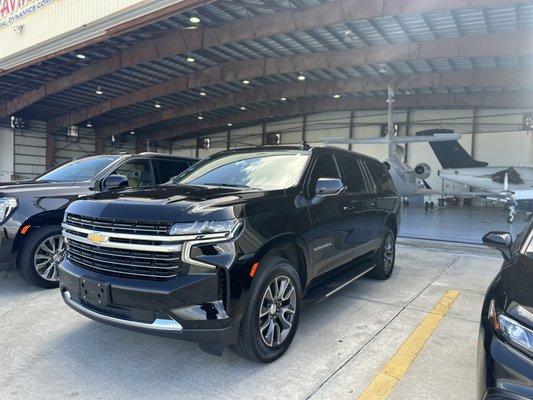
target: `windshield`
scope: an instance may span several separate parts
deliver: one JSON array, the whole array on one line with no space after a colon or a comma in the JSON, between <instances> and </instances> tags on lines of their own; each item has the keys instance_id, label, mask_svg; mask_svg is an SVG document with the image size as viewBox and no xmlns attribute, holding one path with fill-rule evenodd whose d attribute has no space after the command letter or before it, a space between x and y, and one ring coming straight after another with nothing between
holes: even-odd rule
<instances>
[{"instance_id":1,"label":"windshield","mask_svg":"<svg viewBox=\"0 0 533 400\"><path fill-rule=\"evenodd\" d=\"M275 152L262 152L229 154L199 162L176 177L173 183L201 186L239 187L263 190L271 190L284 189L294 186L298 183L310 154L303 151L277 151Z\"/></svg>"},{"instance_id":2,"label":"windshield","mask_svg":"<svg viewBox=\"0 0 533 400\"><path fill-rule=\"evenodd\" d=\"M52 170L36 179L38 181L65 182L78 182L90 180L119 157L120 156L103 156L81 159L70 162Z\"/></svg>"}]
</instances>

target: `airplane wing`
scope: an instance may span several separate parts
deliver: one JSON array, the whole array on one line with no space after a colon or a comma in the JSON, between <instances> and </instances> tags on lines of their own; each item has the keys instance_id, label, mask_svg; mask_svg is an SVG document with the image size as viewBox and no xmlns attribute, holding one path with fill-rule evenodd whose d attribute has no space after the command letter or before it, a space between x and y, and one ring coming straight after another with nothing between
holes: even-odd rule
<instances>
[{"instance_id":1,"label":"airplane wing","mask_svg":"<svg viewBox=\"0 0 533 400\"><path fill-rule=\"evenodd\" d=\"M461 134L452 133L448 134L441 134L422 136L401 136L385 137L361 139L341 138L325 138L321 141L328 144L386 144L390 142L397 143L435 142L440 141L444 141L457 140L461 138Z\"/></svg>"}]
</instances>

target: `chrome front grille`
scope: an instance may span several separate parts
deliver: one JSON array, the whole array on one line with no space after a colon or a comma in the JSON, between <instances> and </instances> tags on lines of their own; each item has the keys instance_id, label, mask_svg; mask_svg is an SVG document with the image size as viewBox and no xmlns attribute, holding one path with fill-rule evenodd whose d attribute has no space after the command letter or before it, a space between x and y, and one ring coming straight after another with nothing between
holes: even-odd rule
<instances>
[{"instance_id":1,"label":"chrome front grille","mask_svg":"<svg viewBox=\"0 0 533 400\"><path fill-rule=\"evenodd\" d=\"M117 233L152 235L168 235L171 224L169 223L142 221L129 221L116 219L88 217L69 213L66 219L66 223L71 226L87 229L94 231Z\"/></svg>"},{"instance_id":2,"label":"chrome front grille","mask_svg":"<svg viewBox=\"0 0 533 400\"><path fill-rule=\"evenodd\" d=\"M63 229L63 234L67 242L67 256L70 261L84 268L119 276L146 279L163 279L175 277L183 273L182 266L182 248L183 238L168 235L169 224L128 222L122 221L84 217L77 215L67 214Z\"/></svg>"},{"instance_id":3,"label":"chrome front grille","mask_svg":"<svg viewBox=\"0 0 533 400\"><path fill-rule=\"evenodd\" d=\"M123 276L158 279L175 277L182 273L181 253L163 253L143 251L123 250L85 244L74 240L68 240L67 245L67 256L70 261L89 269L93 269L102 272Z\"/></svg>"}]
</instances>

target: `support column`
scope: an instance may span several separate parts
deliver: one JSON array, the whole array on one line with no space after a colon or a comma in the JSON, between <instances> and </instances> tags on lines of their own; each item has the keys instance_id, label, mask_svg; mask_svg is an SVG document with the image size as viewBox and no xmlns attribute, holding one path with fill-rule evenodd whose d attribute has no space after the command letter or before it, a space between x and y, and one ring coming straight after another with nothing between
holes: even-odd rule
<instances>
[{"instance_id":1,"label":"support column","mask_svg":"<svg viewBox=\"0 0 533 400\"><path fill-rule=\"evenodd\" d=\"M479 110L477 109L473 109L472 126L471 148L470 154L475 160L475 137L479 130L478 122L478 118Z\"/></svg>"},{"instance_id":2,"label":"support column","mask_svg":"<svg viewBox=\"0 0 533 400\"><path fill-rule=\"evenodd\" d=\"M229 150L230 150L231 135L231 131L229 128L227 131L227 140L226 138L227 142L226 149Z\"/></svg>"},{"instance_id":3,"label":"support column","mask_svg":"<svg viewBox=\"0 0 533 400\"><path fill-rule=\"evenodd\" d=\"M406 114L406 128L405 135L408 136L410 135L411 115L411 109L407 109ZM408 163L408 143L405 143L405 158L404 162L407 163Z\"/></svg>"},{"instance_id":4,"label":"support column","mask_svg":"<svg viewBox=\"0 0 533 400\"><path fill-rule=\"evenodd\" d=\"M261 141L262 146L266 145L266 124L264 121L262 124Z\"/></svg>"},{"instance_id":5,"label":"support column","mask_svg":"<svg viewBox=\"0 0 533 400\"><path fill-rule=\"evenodd\" d=\"M353 139L354 137L354 123L355 113L352 109L350 112L349 131L349 139ZM351 151L353 146L352 143L349 143L348 149Z\"/></svg>"},{"instance_id":6,"label":"support column","mask_svg":"<svg viewBox=\"0 0 533 400\"><path fill-rule=\"evenodd\" d=\"M54 166L55 156L55 142L54 137L52 133L47 131L46 134L46 155L45 159L46 167L47 170L52 168Z\"/></svg>"},{"instance_id":7,"label":"support column","mask_svg":"<svg viewBox=\"0 0 533 400\"><path fill-rule=\"evenodd\" d=\"M307 115L303 115L302 124L302 142L306 140L306 135L307 119Z\"/></svg>"}]
</instances>

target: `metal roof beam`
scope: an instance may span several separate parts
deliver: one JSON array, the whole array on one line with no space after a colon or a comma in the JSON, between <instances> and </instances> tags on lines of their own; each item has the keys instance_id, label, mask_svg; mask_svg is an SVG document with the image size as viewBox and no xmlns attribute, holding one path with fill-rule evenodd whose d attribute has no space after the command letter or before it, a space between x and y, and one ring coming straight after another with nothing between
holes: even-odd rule
<instances>
[{"instance_id":1,"label":"metal roof beam","mask_svg":"<svg viewBox=\"0 0 533 400\"><path fill-rule=\"evenodd\" d=\"M163 140L167 140L209 129L217 129L226 130L228 122L234 125L242 123L258 122L275 118L287 118L293 116L330 111L361 110L367 110L386 109L385 97L379 96L371 97L363 96L336 100L332 98L313 99L257 109L240 114L159 131L149 136L152 141L157 142ZM533 107L533 91L510 91L500 93L496 96L491 92L464 94L431 94L399 95L395 97L395 109L418 108L516 108Z\"/></svg>"},{"instance_id":2,"label":"metal roof beam","mask_svg":"<svg viewBox=\"0 0 533 400\"><path fill-rule=\"evenodd\" d=\"M97 134L104 137L134 130L149 125L176 118L205 113L218 109L267 101L279 101L281 97L290 99L313 96L347 95L364 92L385 91L388 85L400 89L410 89L458 87L474 87L478 88L503 86L527 88L533 89L533 75L525 68L510 68L498 70L477 70L400 76L390 79L349 79L301 82L289 84L275 84L249 89L229 95L208 100L195 102L183 107L170 108L159 112L99 128L97 128Z\"/></svg>"},{"instance_id":3,"label":"metal roof beam","mask_svg":"<svg viewBox=\"0 0 533 400\"><path fill-rule=\"evenodd\" d=\"M311 70L350 67L399 61L424 60L435 58L458 58L481 57L516 56L533 55L533 43L524 32L512 32L456 38L449 38L426 42L395 44L362 49L360 48L339 51L274 58L264 58L222 63L200 71L181 76L169 81L161 83L79 110L57 117L47 122L51 131L88 120L109 111L186 90L204 88L208 86L234 82L271 75L303 72Z\"/></svg>"},{"instance_id":4,"label":"metal roof beam","mask_svg":"<svg viewBox=\"0 0 533 400\"><path fill-rule=\"evenodd\" d=\"M298 31L304 31L317 27L329 26L345 22L396 15L436 12L468 8L481 8L494 5L514 5L521 0L470 0L465 4L465 0L417 0L409 1L387 0L372 1L364 0L335 0L303 10L283 11L230 22L217 27L192 30L175 30L160 37L139 42L105 59L81 68L66 76L52 80L34 90L29 91L4 104L0 104L0 118L6 117L19 110L47 96L127 67L177 54L181 54L212 46Z\"/></svg>"}]
</instances>

